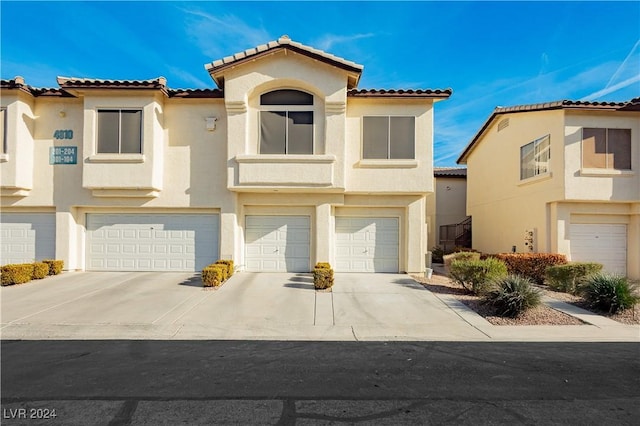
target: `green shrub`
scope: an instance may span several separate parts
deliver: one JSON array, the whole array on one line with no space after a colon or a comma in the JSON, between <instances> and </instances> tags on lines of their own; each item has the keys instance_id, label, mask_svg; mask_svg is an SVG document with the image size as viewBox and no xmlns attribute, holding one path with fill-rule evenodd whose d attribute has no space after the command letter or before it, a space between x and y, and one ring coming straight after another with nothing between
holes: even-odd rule
<instances>
[{"instance_id":1,"label":"green shrub","mask_svg":"<svg viewBox=\"0 0 640 426\"><path fill-rule=\"evenodd\" d=\"M455 260L480 260L480 253L476 252L466 251L456 252L448 254L443 256L443 259L446 270L449 271L451 267L451 263Z\"/></svg>"},{"instance_id":2,"label":"green shrub","mask_svg":"<svg viewBox=\"0 0 640 426\"><path fill-rule=\"evenodd\" d=\"M547 267L567 263L566 256L560 254L538 253L502 253L489 256L502 260L507 266L509 274L515 274L531 278L534 283L540 284L544 284L545 272Z\"/></svg>"},{"instance_id":3,"label":"green shrub","mask_svg":"<svg viewBox=\"0 0 640 426\"><path fill-rule=\"evenodd\" d=\"M432 253L432 262L435 263L444 263L443 256L447 253L445 253L444 249L439 246L434 246L431 251Z\"/></svg>"},{"instance_id":4,"label":"green shrub","mask_svg":"<svg viewBox=\"0 0 640 426\"><path fill-rule=\"evenodd\" d=\"M28 263L30 264L9 264L1 267L1 285L3 286L26 283L32 280L34 271L34 264Z\"/></svg>"},{"instance_id":5,"label":"green shrub","mask_svg":"<svg viewBox=\"0 0 640 426\"><path fill-rule=\"evenodd\" d=\"M495 289L490 292L486 295L485 300L493 305L496 311L499 316L515 318L528 309L538 306L541 302L541 292L532 285L534 284L530 278L516 275L509 275L494 282Z\"/></svg>"},{"instance_id":6,"label":"green shrub","mask_svg":"<svg viewBox=\"0 0 640 426\"><path fill-rule=\"evenodd\" d=\"M465 289L475 294L481 294L487 291L491 281L499 279L507 275L507 267L502 261L493 258L489 258L484 260L477 259L467 260L453 260L450 269L450 277Z\"/></svg>"},{"instance_id":7,"label":"green shrub","mask_svg":"<svg viewBox=\"0 0 640 426\"><path fill-rule=\"evenodd\" d=\"M334 273L333 269L324 267L314 267L313 277L314 285L315 289L323 289L332 288L334 281Z\"/></svg>"},{"instance_id":8,"label":"green shrub","mask_svg":"<svg viewBox=\"0 0 640 426\"><path fill-rule=\"evenodd\" d=\"M233 260L219 260L215 262L215 264L219 264L226 265L227 271L227 278L229 278L233 275L234 271L234 264Z\"/></svg>"},{"instance_id":9,"label":"green shrub","mask_svg":"<svg viewBox=\"0 0 640 426\"><path fill-rule=\"evenodd\" d=\"M60 260L55 260L48 259L41 261L44 263L48 264L49 268L49 275L57 275L61 273L63 269L64 265L64 261Z\"/></svg>"},{"instance_id":10,"label":"green shrub","mask_svg":"<svg viewBox=\"0 0 640 426\"><path fill-rule=\"evenodd\" d=\"M573 262L568 264L551 266L547 267L545 274L545 283L554 290L575 294L579 292L579 287L589 275L592 275L601 271L604 265L593 262Z\"/></svg>"},{"instance_id":11,"label":"green shrub","mask_svg":"<svg viewBox=\"0 0 640 426\"><path fill-rule=\"evenodd\" d=\"M206 267L202 270L202 282L205 287L216 287L222 284L225 275L226 267L225 265L213 264Z\"/></svg>"},{"instance_id":12,"label":"green shrub","mask_svg":"<svg viewBox=\"0 0 640 426\"><path fill-rule=\"evenodd\" d=\"M634 294L634 288L629 282L627 278L623 276L598 273L587 278L582 288L582 292L586 300L592 307L612 314L627 309L631 308L640 301L640 297Z\"/></svg>"},{"instance_id":13,"label":"green shrub","mask_svg":"<svg viewBox=\"0 0 640 426\"><path fill-rule=\"evenodd\" d=\"M33 272L32 279L42 279L48 276L49 274L49 265L43 262L34 262L33 265Z\"/></svg>"},{"instance_id":14,"label":"green shrub","mask_svg":"<svg viewBox=\"0 0 640 426\"><path fill-rule=\"evenodd\" d=\"M327 269L331 269L331 267L330 263L326 262L318 262L315 266L315 268Z\"/></svg>"}]
</instances>

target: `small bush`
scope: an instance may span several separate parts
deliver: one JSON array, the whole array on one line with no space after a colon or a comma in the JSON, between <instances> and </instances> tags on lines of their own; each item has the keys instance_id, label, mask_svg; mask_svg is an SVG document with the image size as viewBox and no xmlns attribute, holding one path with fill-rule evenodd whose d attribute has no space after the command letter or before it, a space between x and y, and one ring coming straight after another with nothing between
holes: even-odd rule
<instances>
[{"instance_id":1,"label":"small bush","mask_svg":"<svg viewBox=\"0 0 640 426\"><path fill-rule=\"evenodd\" d=\"M444 264L447 271L449 271L451 267L451 263L455 260L480 260L480 253L476 252L466 251L457 252L445 255L443 257Z\"/></svg>"},{"instance_id":2,"label":"small bush","mask_svg":"<svg viewBox=\"0 0 640 426\"><path fill-rule=\"evenodd\" d=\"M313 277L314 285L315 289L323 289L332 288L334 281L334 272L328 263L323 263L319 268L320 263L314 268Z\"/></svg>"},{"instance_id":3,"label":"small bush","mask_svg":"<svg viewBox=\"0 0 640 426\"><path fill-rule=\"evenodd\" d=\"M234 271L234 264L233 260L219 260L214 264L219 264L226 265L227 271L227 278L229 278L233 275Z\"/></svg>"},{"instance_id":4,"label":"small bush","mask_svg":"<svg viewBox=\"0 0 640 426\"><path fill-rule=\"evenodd\" d=\"M612 314L631 308L640 301L640 297L634 294L634 289L626 277L599 273L588 278L587 279L582 289L582 293L587 301L592 307Z\"/></svg>"},{"instance_id":5,"label":"small bush","mask_svg":"<svg viewBox=\"0 0 640 426\"><path fill-rule=\"evenodd\" d=\"M205 287L216 287L222 284L225 275L226 267L225 265L213 264L206 267L202 270L202 282Z\"/></svg>"},{"instance_id":6,"label":"small bush","mask_svg":"<svg viewBox=\"0 0 640 426\"><path fill-rule=\"evenodd\" d=\"M601 271L604 265L593 262L573 262L568 264L551 266L547 267L545 274L545 283L554 290L574 294L578 293L580 284L589 276Z\"/></svg>"},{"instance_id":7,"label":"small bush","mask_svg":"<svg viewBox=\"0 0 640 426\"><path fill-rule=\"evenodd\" d=\"M444 263L443 257L445 253L444 249L439 246L436 246L431 249L432 254L432 262L435 263Z\"/></svg>"},{"instance_id":8,"label":"small bush","mask_svg":"<svg viewBox=\"0 0 640 426\"><path fill-rule=\"evenodd\" d=\"M538 253L503 253L489 256L502 260L507 266L509 274L519 275L531 278L536 284L543 284L547 267L567 263L566 256L560 254Z\"/></svg>"},{"instance_id":9,"label":"small bush","mask_svg":"<svg viewBox=\"0 0 640 426\"><path fill-rule=\"evenodd\" d=\"M315 268L326 269L331 269L331 267L330 263L326 262L318 262L315 266Z\"/></svg>"},{"instance_id":10,"label":"small bush","mask_svg":"<svg viewBox=\"0 0 640 426\"><path fill-rule=\"evenodd\" d=\"M42 279L48 276L49 274L49 265L43 262L34 262L33 265L33 272L32 279Z\"/></svg>"},{"instance_id":11,"label":"small bush","mask_svg":"<svg viewBox=\"0 0 640 426\"><path fill-rule=\"evenodd\" d=\"M34 271L34 264L28 263L30 264L9 264L1 267L1 285L3 286L26 283L32 280Z\"/></svg>"},{"instance_id":12,"label":"small bush","mask_svg":"<svg viewBox=\"0 0 640 426\"><path fill-rule=\"evenodd\" d=\"M450 269L450 275L453 280L469 291L475 294L481 294L487 291L491 281L499 279L507 275L507 267L502 261L493 258L489 258L484 260L477 259L469 260L453 260Z\"/></svg>"},{"instance_id":13,"label":"small bush","mask_svg":"<svg viewBox=\"0 0 640 426\"><path fill-rule=\"evenodd\" d=\"M60 260L53 260L49 259L41 261L49 266L49 275L57 275L61 273L64 267L64 261Z\"/></svg>"},{"instance_id":14,"label":"small bush","mask_svg":"<svg viewBox=\"0 0 640 426\"><path fill-rule=\"evenodd\" d=\"M541 293L532 285L534 284L530 278L516 275L509 275L492 283L496 288L487 294L485 300L493 305L496 311L499 316L515 318L528 309L538 306L541 302Z\"/></svg>"}]
</instances>

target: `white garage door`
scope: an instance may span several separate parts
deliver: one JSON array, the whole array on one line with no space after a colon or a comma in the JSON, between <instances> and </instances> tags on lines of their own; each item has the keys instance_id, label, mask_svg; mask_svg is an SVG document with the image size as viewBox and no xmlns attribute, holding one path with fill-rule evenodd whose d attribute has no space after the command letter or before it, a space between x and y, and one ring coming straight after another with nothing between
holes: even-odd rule
<instances>
[{"instance_id":1,"label":"white garage door","mask_svg":"<svg viewBox=\"0 0 640 426\"><path fill-rule=\"evenodd\" d=\"M571 224L570 233L571 261L590 261L600 263L604 265L604 269L608 272L626 275L627 253L627 230L626 225L610 224Z\"/></svg>"},{"instance_id":2,"label":"white garage door","mask_svg":"<svg viewBox=\"0 0 640 426\"><path fill-rule=\"evenodd\" d=\"M336 251L335 270L339 272L388 272L397 273L399 269L398 253L399 249L399 227L397 218L372 218L336 217L335 241L336 245Z\"/></svg>"},{"instance_id":3,"label":"white garage door","mask_svg":"<svg viewBox=\"0 0 640 426\"><path fill-rule=\"evenodd\" d=\"M17 263L29 263L35 260L51 259L55 258L55 214L51 213L1 213L0 218L0 252L2 265Z\"/></svg>"},{"instance_id":4,"label":"white garage door","mask_svg":"<svg viewBox=\"0 0 640 426\"><path fill-rule=\"evenodd\" d=\"M310 219L306 216L246 216L245 241L246 246L245 257L246 270L256 272L308 272L310 268Z\"/></svg>"},{"instance_id":5,"label":"white garage door","mask_svg":"<svg viewBox=\"0 0 640 426\"><path fill-rule=\"evenodd\" d=\"M218 259L219 215L160 214L87 214L87 269L103 271L197 271Z\"/></svg>"}]
</instances>

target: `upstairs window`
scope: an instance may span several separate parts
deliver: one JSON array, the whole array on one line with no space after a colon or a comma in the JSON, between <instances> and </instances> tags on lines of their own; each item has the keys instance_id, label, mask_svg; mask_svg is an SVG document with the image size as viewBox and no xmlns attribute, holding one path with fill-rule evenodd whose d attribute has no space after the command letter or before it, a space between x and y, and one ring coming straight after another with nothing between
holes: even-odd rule
<instances>
[{"instance_id":1,"label":"upstairs window","mask_svg":"<svg viewBox=\"0 0 640 426\"><path fill-rule=\"evenodd\" d=\"M98 112L98 134L97 153L136 154L142 153L142 110L116 109L100 109Z\"/></svg>"},{"instance_id":2,"label":"upstairs window","mask_svg":"<svg viewBox=\"0 0 640 426\"><path fill-rule=\"evenodd\" d=\"M401 116L365 116L363 119L363 159L415 159L415 117Z\"/></svg>"},{"instance_id":3,"label":"upstairs window","mask_svg":"<svg viewBox=\"0 0 640 426\"><path fill-rule=\"evenodd\" d=\"M282 89L263 94L260 98L261 109L260 114L260 154L313 154L314 114L309 106L313 106L314 102L313 95L296 90Z\"/></svg>"},{"instance_id":4,"label":"upstairs window","mask_svg":"<svg viewBox=\"0 0 640 426\"><path fill-rule=\"evenodd\" d=\"M550 136L548 135L531 142L525 145L520 148L520 179L522 180L550 172L549 171L550 149Z\"/></svg>"},{"instance_id":5,"label":"upstairs window","mask_svg":"<svg viewBox=\"0 0 640 426\"><path fill-rule=\"evenodd\" d=\"M582 168L606 169L623 170L631 170L631 129L588 128L583 128L582 136Z\"/></svg>"},{"instance_id":6,"label":"upstairs window","mask_svg":"<svg viewBox=\"0 0 640 426\"><path fill-rule=\"evenodd\" d=\"M1 137L0 144L0 154L5 154L6 152L6 125L7 117L6 119L7 113L6 108L0 108L0 139Z\"/></svg>"}]
</instances>

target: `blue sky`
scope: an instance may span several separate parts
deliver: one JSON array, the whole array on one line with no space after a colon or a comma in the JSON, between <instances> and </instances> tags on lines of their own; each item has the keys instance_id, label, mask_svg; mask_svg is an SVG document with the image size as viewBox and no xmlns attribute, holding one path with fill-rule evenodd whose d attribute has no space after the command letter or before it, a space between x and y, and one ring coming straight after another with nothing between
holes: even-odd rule
<instances>
[{"instance_id":1,"label":"blue sky","mask_svg":"<svg viewBox=\"0 0 640 426\"><path fill-rule=\"evenodd\" d=\"M640 96L640 2L456 2L60 2L17 2L1 0L0 76L4 79L23 76L28 84L37 87L56 87L56 76L122 79L144 79L165 76L171 88L198 88L215 86L202 65L288 34L294 40L365 65L359 88L452 88L455 92L451 98L436 105L434 164L438 166L453 166L459 154L495 107L568 99L577 100L622 101Z\"/></svg>"}]
</instances>

